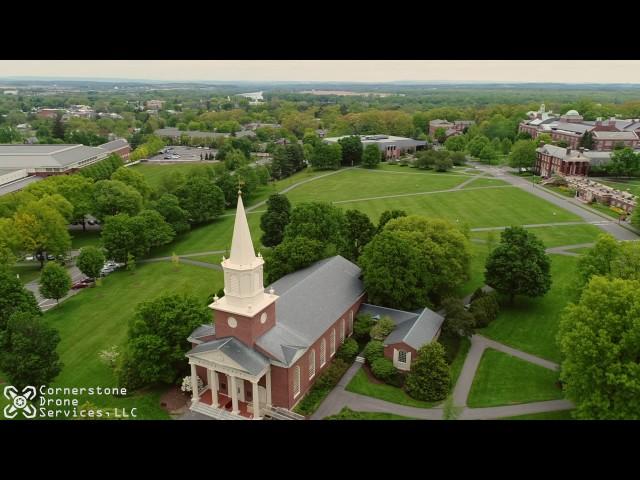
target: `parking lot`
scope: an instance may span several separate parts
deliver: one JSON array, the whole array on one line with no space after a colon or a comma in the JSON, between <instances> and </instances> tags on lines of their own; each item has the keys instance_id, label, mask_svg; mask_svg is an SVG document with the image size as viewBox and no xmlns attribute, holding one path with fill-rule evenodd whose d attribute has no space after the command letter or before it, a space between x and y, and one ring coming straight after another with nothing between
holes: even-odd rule
<instances>
[{"instance_id":1,"label":"parking lot","mask_svg":"<svg viewBox=\"0 0 640 480\"><path fill-rule=\"evenodd\" d=\"M207 153L215 155L217 154L217 150L212 148L202 147L202 148L186 146L168 146L167 149L172 149L165 153L161 153L148 159L149 162L166 163L195 162L201 161L201 153L203 157ZM174 155L180 156L176 158L165 159L165 157Z\"/></svg>"}]
</instances>

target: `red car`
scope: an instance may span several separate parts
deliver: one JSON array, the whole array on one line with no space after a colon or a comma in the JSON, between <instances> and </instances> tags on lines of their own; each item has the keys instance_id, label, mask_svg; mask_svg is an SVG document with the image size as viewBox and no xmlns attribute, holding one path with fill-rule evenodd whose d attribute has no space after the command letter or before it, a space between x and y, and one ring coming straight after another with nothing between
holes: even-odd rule
<instances>
[{"instance_id":1,"label":"red car","mask_svg":"<svg viewBox=\"0 0 640 480\"><path fill-rule=\"evenodd\" d=\"M85 278L85 279L76 283L72 286L72 289L80 289L88 287L92 285L94 281L93 279L89 278Z\"/></svg>"}]
</instances>

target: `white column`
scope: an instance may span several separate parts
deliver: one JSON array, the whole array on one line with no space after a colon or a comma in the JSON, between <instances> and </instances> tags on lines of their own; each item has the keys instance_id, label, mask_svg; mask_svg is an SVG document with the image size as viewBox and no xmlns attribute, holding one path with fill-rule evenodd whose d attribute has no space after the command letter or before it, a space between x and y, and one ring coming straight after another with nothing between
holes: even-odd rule
<instances>
[{"instance_id":1,"label":"white column","mask_svg":"<svg viewBox=\"0 0 640 480\"><path fill-rule=\"evenodd\" d=\"M191 364L191 375L192 397L192 401L195 403L199 401L199 397L198 386L197 376L196 365L192 363Z\"/></svg>"},{"instance_id":2,"label":"white column","mask_svg":"<svg viewBox=\"0 0 640 480\"><path fill-rule=\"evenodd\" d=\"M259 403L259 398L258 383L256 382L252 382L252 390L253 408L254 412L253 413L256 420L261 418L261 415Z\"/></svg>"},{"instance_id":3,"label":"white column","mask_svg":"<svg viewBox=\"0 0 640 480\"><path fill-rule=\"evenodd\" d=\"M219 407L218 396L217 373L212 369L208 369L208 381L212 396L212 407Z\"/></svg>"},{"instance_id":4,"label":"white column","mask_svg":"<svg viewBox=\"0 0 640 480\"><path fill-rule=\"evenodd\" d=\"M230 382L232 402L232 414L239 414L238 401L237 385L236 378L235 376L230 375Z\"/></svg>"},{"instance_id":5,"label":"white column","mask_svg":"<svg viewBox=\"0 0 640 480\"><path fill-rule=\"evenodd\" d=\"M266 403L267 407L271 407L271 401L272 403L271 394L271 376L270 367L267 371L266 376Z\"/></svg>"}]
</instances>

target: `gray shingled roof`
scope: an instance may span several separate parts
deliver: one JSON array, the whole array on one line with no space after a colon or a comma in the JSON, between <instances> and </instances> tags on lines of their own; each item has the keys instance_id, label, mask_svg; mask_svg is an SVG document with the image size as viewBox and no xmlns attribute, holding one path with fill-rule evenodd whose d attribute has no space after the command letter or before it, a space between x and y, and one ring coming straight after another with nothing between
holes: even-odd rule
<instances>
[{"instance_id":1,"label":"gray shingled roof","mask_svg":"<svg viewBox=\"0 0 640 480\"><path fill-rule=\"evenodd\" d=\"M239 365L247 372L252 375L256 375L262 372L269 363L269 360L262 354L245 346L242 342L233 337L228 337L214 340L198 345L189 351L186 356L196 356L200 353L215 351L220 351Z\"/></svg>"},{"instance_id":2,"label":"gray shingled roof","mask_svg":"<svg viewBox=\"0 0 640 480\"><path fill-rule=\"evenodd\" d=\"M558 122L554 129L568 131L574 133L582 134L587 131L592 130L594 127L591 125L585 125L578 123Z\"/></svg>"},{"instance_id":3,"label":"gray shingled roof","mask_svg":"<svg viewBox=\"0 0 640 480\"><path fill-rule=\"evenodd\" d=\"M188 341L196 343L203 343L200 339L207 336L211 336L215 335L215 325L211 324L203 324L195 329L188 337Z\"/></svg>"},{"instance_id":4,"label":"gray shingled roof","mask_svg":"<svg viewBox=\"0 0 640 480\"><path fill-rule=\"evenodd\" d=\"M0 196L18 191L24 188L29 184L43 180L43 178L34 175L0 186Z\"/></svg>"},{"instance_id":5,"label":"gray shingled roof","mask_svg":"<svg viewBox=\"0 0 640 480\"><path fill-rule=\"evenodd\" d=\"M179 137L182 135L186 135L193 138L208 138L227 137L231 135L227 133L210 132L200 131L181 131L174 127L166 127L168 128L158 129L154 131L154 134L161 137Z\"/></svg>"},{"instance_id":6,"label":"gray shingled roof","mask_svg":"<svg viewBox=\"0 0 640 480\"><path fill-rule=\"evenodd\" d=\"M266 289L273 288L279 297L276 301L277 320L275 326L259 338L256 345L284 364L289 365L321 336L364 292L364 286L360 279L361 269L356 265L340 256L335 256L320 261L306 268L283 277Z\"/></svg>"},{"instance_id":7,"label":"gray shingled roof","mask_svg":"<svg viewBox=\"0 0 640 480\"><path fill-rule=\"evenodd\" d=\"M417 350L424 345L431 342L435 337L440 329L444 320L444 317L426 307L417 318L403 322L395 329L391 333L383 342L386 345L397 343L404 343Z\"/></svg>"},{"instance_id":8,"label":"gray shingled roof","mask_svg":"<svg viewBox=\"0 0 640 480\"><path fill-rule=\"evenodd\" d=\"M108 151L112 151L120 149L129 145L129 144L126 139L117 139L98 146L101 148Z\"/></svg>"},{"instance_id":9,"label":"gray shingled roof","mask_svg":"<svg viewBox=\"0 0 640 480\"><path fill-rule=\"evenodd\" d=\"M59 168L71 165L83 160L87 160L98 156L102 156L106 154L104 149L96 147L91 147L79 144L32 145L26 144L4 144L0 146L0 168L44 168L48 167Z\"/></svg>"},{"instance_id":10,"label":"gray shingled roof","mask_svg":"<svg viewBox=\"0 0 640 480\"><path fill-rule=\"evenodd\" d=\"M639 138L634 131L612 132L614 131L597 131L593 133L594 137L600 139L626 140L636 140Z\"/></svg>"}]
</instances>

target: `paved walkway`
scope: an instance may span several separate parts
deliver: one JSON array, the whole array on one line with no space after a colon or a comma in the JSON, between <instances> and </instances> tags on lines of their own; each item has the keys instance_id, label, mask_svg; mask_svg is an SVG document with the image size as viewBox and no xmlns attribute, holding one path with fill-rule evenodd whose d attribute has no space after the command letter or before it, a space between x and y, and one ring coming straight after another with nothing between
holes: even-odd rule
<instances>
[{"instance_id":1,"label":"paved walkway","mask_svg":"<svg viewBox=\"0 0 640 480\"><path fill-rule=\"evenodd\" d=\"M453 402L454 408L459 409L457 419L466 420L495 419L523 415L572 409L574 404L567 400L556 400L504 406L483 408L467 408L467 399L478 367L485 349L492 348L548 369L556 370L560 367L555 363L531 354L513 348L477 334L471 337L471 347L468 353L453 392ZM346 406L355 411L391 413L411 418L431 420L443 419L444 411L442 406L431 408L419 408L406 406L346 391L345 389L348 384L362 366L360 362L355 362L345 374L310 419L319 420L338 413Z\"/></svg>"},{"instance_id":2,"label":"paved walkway","mask_svg":"<svg viewBox=\"0 0 640 480\"><path fill-rule=\"evenodd\" d=\"M506 169L498 167L479 164L473 164L480 170L500 178L512 185L527 191L553 204L579 216L589 223L596 225L619 240L638 240L640 237L635 233L620 225L614 221L608 221L601 223L604 217L593 210L586 207L581 203L573 199L557 195L542 187L536 185L530 180L510 174Z\"/></svg>"},{"instance_id":3,"label":"paved walkway","mask_svg":"<svg viewBox=\"0 0 640 480\"><path fill-rule=\"evenodd\" d=\"M546 253L552 254L556 254L570 256L579 256L582 254L575 252L571 252L570 250L581 248L589 248L593 247L596 243L585 243L581 244L578 244L561 246L548 248L546 249Z\"/></svg>"}]
</instances>

